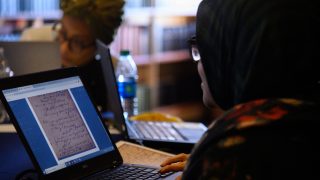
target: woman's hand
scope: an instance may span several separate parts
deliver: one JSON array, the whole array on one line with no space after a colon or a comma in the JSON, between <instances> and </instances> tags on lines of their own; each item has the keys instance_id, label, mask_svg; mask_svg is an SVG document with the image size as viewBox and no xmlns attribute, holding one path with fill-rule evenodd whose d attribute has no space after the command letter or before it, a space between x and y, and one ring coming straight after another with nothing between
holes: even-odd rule
<instances>
[{"instance_id":1,"label":"woman's hand","mask_svg":"<svg viewBox=\"0 0 320 180\"><path fill-rule=\"evenodd\" d=\"M160 165L161 167L160 171L159 171L161 174L169 172L172 172L183 171L184 168L187 161L189 157L189 154L185 154L183 153L167 159ZM177 177L177 179L180 179L182 177Z\"/></svg>"}]
</instances>

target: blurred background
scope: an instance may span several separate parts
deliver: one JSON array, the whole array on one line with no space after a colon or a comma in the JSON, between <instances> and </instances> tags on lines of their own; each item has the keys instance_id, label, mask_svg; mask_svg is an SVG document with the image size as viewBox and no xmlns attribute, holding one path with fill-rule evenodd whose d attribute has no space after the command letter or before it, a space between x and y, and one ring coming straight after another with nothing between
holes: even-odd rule
<instances>
[{"instance_id":1,"label":"blurred background","mask_svg":"<svg viewBox=\"0 0 320 180\"><path fill-rule=\"evenodd\" d=\"M200 121L205 123L215 117L215 113L211 110L206 109L202 103L202 92L200 86L201 81L197 73L196 65L190 59L187 41L195 32L195 17L198 5L201 0L127 0L125 7L124 21L120 27L110 48L112 56L119 56L119 52L123 49L129 49L138 67L139 83L138 95L139 109L140 112L149 111L156 111L170 114L178 116L187 121ZM52 37L47 36L48 32L51 33L51 28L54 22L60 19L62 14L59 8L59 0L0 0L0 41L53 41ZM41 32L36 30L41 28ZM47 31L47 33L41 33Z\"/></svg>"}]
</instances>

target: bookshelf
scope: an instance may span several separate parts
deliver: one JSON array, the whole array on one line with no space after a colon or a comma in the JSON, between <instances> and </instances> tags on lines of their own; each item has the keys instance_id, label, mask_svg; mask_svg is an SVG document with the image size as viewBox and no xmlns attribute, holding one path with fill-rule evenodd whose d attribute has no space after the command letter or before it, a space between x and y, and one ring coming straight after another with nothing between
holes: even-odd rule
<instances>
[{"instance_id":1,"label":"bookshelf","mask_svg":"<svg viewBox=\"0 0 320 180\"><path fill-rule=\"evenodd\" d=\"M163 93L163 85L168 84L173 84L180 80L172 78L169 80L163 77L163 72L167 72L168 66L174 66L174 64L188 64L186 61L190 59L187 44L187 40L191 35L195 34L195 17L198 4L201 1L178 1L169 1L165 0L157 1L156 0L145 7L133 7L125 10L124 23L120 28L114 42L111 47L114 52L118 52L122 48L130 49L137 64L138 64L139 76L139 83L149 88L148 92L150 92L149 96L150 102L150 108L157 110L156 108L164 105L160 99ZM189 72L177 72L173 70L170 71L171 76L179 76L179 73L191 73ZM193 72L196 77L198 75Z\"/></svg>"},{"instance_id":2,"label":"bookshelf","mask_svg":"<svg viewBox=\"0 0 320 180\"><path fill-rule=\"evenodd\" d=\"M191 14L190 10L175 12L169 8L152 8L149 7L145 8L140 8L126 9L123 23L119 29L114 41L111 45L111 47L116 53L122 48L130 49L133 55L151 55L162 52L187 49L187 39L195 33L195 12Z\"/></svg>"},{"instance_id":3,"label":"bookshelf","mask_svg":"<svg viewBox=\"0 0 320 180\"><path fill-rule=\"evenodd\" d=\"M181 73L191 73L173 70L170 66L173 66L177 68L181 65L189 63L186 61L190 59L187 47L187 39L195 33L195 17L198 5L201 0L127 0L124 11L124 21L118 30L114 41L110 46L113 55L117 56L121 49L130 49L139 69L139 83L148 88L147 92L150 92L150 101L149 108L152 109L163 105L159 98L163 98L163 85L177 83L181 79L164 77L165 72L173 76L180 77ZM40 20L46 23L51 23L61 18L62 14L59 8L59 0L0 0L0 40L17 41L24 28L29 27L33 24L35 20ZM198 76L193 69L193 75Z\"/></svg>"},{"instance_id":4,"label":"bookshelf","mask_svg":"<svg viewBox=\"0 0 320 180\"><path fill-rule=\"evenodd\" d=\"M59 18L58 16L60 15L59 10L59 0L0 0L0 17L8 19L16 19L23 18L30 19L41 16L41 17L48 18Z\"/></svg>"},{"instance_id":5,"label":"bookshelf","mask_svg":"<svg viewBox=\"0 0 320 180\"><path fill-rule=\"evenodd\" d=\"M0 0L0 41L19 41L21 33L24 29L34 25L38 26L43 24L50 23L54 22L55 20L60 19L62 14L59 8L59 0Z\"/></svg>"},{"instance_id":6,"label":"bookshelf","mask_svg":"<svg viewBox=\"0 0 320 180\"><path fill-rule=\"evenodd\" d=\"M124 21L115 38L115 42L111 46L115 52L119 52L120 49L126 48L131 50L134 55L151 55L158 52L186 49L186 45L185 41L187 36L195 32L195 22L194 18L199 0L179 0L172 2L165 0L127 0L124 10ZM42 21L45 23L52 22L61 18L62 14L59 8L59 0L0 0L0 35L7 35L9 36L13 34L19 35L23 29L32 25L33 21L37 20Z\"/></svg>"}]
</instances>

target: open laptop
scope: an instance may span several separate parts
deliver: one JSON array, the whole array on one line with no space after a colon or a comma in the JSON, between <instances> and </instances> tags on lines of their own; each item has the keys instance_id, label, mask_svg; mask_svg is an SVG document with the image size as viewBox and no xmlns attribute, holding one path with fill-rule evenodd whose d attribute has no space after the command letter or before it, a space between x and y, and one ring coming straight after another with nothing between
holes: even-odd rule
<instances>
[{"instance_id":1,"label":"open laptop","mask_svg":"<svg viewBox=\"0 0 320 180\"><path fill-rule=\"evenodd\" d=\"M62 69L20 76L3 79L0 79L0 97L15 127L20 138L41 178L48 179L100 179L104 178L109 179L126 179L129 177L138 179L141 174L142 178L161 179L157 169L150 167L124 164L121 156L117 148L112 140L108 131L102 122L102 118L90 98L76 68ZM174 178L177 173L166 176L169 179Z\"/></svg>"},{"instance_id":2,"label":"open laptop","mask_svg":"<svg viewBox=\"0 0 320 180\"><path fill-rule=\"evenodd\" d=\"M4 47L4 56L8 59L8 63L10 67L13 71L15 75L20 75L38 72L43 71L56 69L61 67L60 55L58 42L34 41L18 41L12 42L0 41L0 47Z\"/></svg>"},{"instance_id":3,"label":"open laptop","mask_svg":"<svg viewBox=\"0 0 320 180\"><path fill-rule=\"evenodd\" d=\"M125 135L129 140L133 140L145 145L158 148L167 147L173 148L186 149L188 152L193 146L200 138L207 129L202 123L184 122L166 122L144 121L133 121L129 119L125 119L124 117L119 95L117 89L116 79L114 73L114 69L111 61L111 57L109 52L108 47L99 41L97 41L98 54L100 58L102 70L105 82L107 92L108 96L108 103L115 118L114 119L116 125Z\"/></svg>"}]
</instances>

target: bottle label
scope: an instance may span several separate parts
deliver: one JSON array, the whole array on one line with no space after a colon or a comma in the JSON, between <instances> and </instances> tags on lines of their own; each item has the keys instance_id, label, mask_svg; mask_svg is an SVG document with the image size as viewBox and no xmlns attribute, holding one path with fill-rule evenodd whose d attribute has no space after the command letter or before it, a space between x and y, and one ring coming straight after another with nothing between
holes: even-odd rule
<instances>
[{"instance_id":1,"label":"bottle label","mask_svg":"<svg viewBox=\"0 0 320 180\"><path fill-rule=\"evenodd\" d=\"M133 79L129 81L119 82L117 82L118 86L118 90L121 97L124 98L134 98L136 95L136 83L134 79Z\"/></svg>"}]
</instances>

